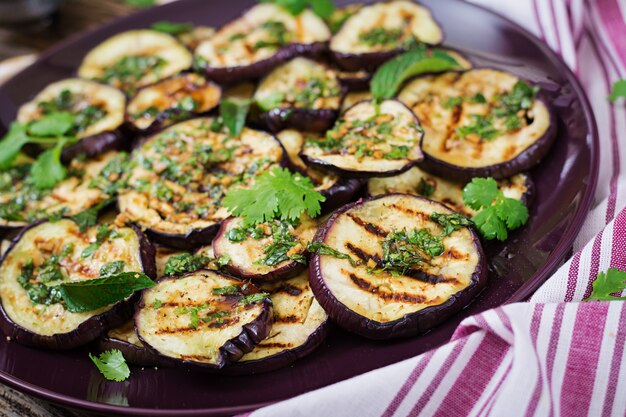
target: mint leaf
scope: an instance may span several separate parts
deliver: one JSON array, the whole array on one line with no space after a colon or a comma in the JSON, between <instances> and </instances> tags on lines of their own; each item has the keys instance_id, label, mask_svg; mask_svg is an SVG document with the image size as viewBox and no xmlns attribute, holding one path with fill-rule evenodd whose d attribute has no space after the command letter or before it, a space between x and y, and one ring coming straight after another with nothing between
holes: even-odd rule
<instances>
[{"instance_id":1,"label":"mint leaf","mask_svg":"<svg viewBox=\"0 0 626 417\"><path fill-rule=\"evenodd\" d=\"M121 351L117 349L103 352L97 357L89 353L89 357L104 377L108 380L119 382L126 380L130 375L130 370Z\"/></svg>"},{"instance_id":2,"label":"mint leaf","mask_svg":"<svg viewBox=\"0 0 626 417\"><path fill-rule=\"evenodd\" d=\"M66 178L67 174L66 168L62 164L60 160L62 149L66 142L65 138L61 138L54 147L43 152L32 165L30 173L30 178L37 189L48 189L52 188L61 181Z\"/></svg>"},{"instance_id":3,"label":"mint leaf","mask_svg":"<svg viewBox=\"0 0 626 417\"><path fill-rule=\"evenodd\" d=\"M233 136L238 137L244 127L250 104L250 100L224 99L220 105L220 115L225 125Z\"/></svg>"},{"instance_id":4,"label":"mint leaf","mask_svg":"<svg viewBox=\"0 0 626 417\"><path fill-rule=\"evenodd\" d=\"M176 22L164 21L160 21L152 24L150 29L157 31L174 35L179 35L191 31L193 28L193 24L185 22Z\"/></svg>"},{"instance_id":5,"label":"mint leaf","mask_svg":"<svg viewBox=\"0 0 626 417\"><path fill-rule=\"evenodd\" d=\"M53 137L65 135L73 126L75 119L71 113L67 112L54 112L46 115L30 124L28 131L31 135L43 137L47 137L51 136Z\"/></svg>"},{"instance_id":6,"label":"mint leaf","mask_svg":"<svg viewBox=\"0 0 626 417\"><path fill-rule=\"evenodd\" d=\"M155 284L147 275L137 272L124 272L118 274L100 278L71 282L66 282L56 286L64 301L67 310L75 313L95 310L115 303L124 299L132 294L136 291L154 286Z\"/></svg>"},{"instance_id":7,"label":"mint leaf","mask_svg":"<svg viewBox=\"0 0 626 417\"><path fill-rule=\"evenodd\" d=\"M24 144L29 143L29 138L27 134L27 129L25 125L14 121L10 126L8 133L5 136L0 143L0 170L5 170L9 169L19 153Z\"/></svg>"},{"instance_id":8,"label":"mint leaf","mask_svg":"<svg viewBox=\"0 0 626 417\"><path fill-rule=\"evenodd\" d=\"M613 85L611 95L607 98L611 101L615 101L620 98L626 98L626 79L621 79L623 80L619 80Z\"/></svg>"},{"instance_id":9,"label":"mint leaf","mask_svg":"<svg viewBox=\"0 0 626 417\"><path fill-rule=\"evenodd\" d=\"M623 271L616 268L610 268L606 273L604 272L599 273L595 281L594 281L591 295L583 300L586 301L594 300L605 301L626 300L626 296L613 295L616 294L620 294L626 287L626 271Z\"/></svg>"},{"instance_id":10,"label":"mint leaf","mask_svg":"<svg viewBox=\"0 0 626 417\"><path fill-rule=\"evenodd\" d=\"M313 12L322 18L326 18L330 17L336 8L332 0L309 0Z\"/></svg>"},{"instance_id":11,"label":"mint leaf","mask_svg":"<svg viewBox=\"0 0 626 417\"><path fill-rule=\"evenodd\" d=\"M375 73L371 81L371 92L374 99L380 100L393 97L401 85L410 78L420 74L444 71L461 68L458 62L444 51L435 49L429 50L422 46L419 48L405 53L383 64Z\"/></svg>"},{"instance_id":12,"label":"mint leaf","mask_svg":"<svg viewBox=\"0 0 626 417\"><path fill-rule=\"evenodd\" d=\"M489 207L498 196L500 192L496 181L492 178L474 178L471 182L466 185L463 191L463 199L465 204L475 210L479 210L484 207Z\"/></svg>"}]
</instances>

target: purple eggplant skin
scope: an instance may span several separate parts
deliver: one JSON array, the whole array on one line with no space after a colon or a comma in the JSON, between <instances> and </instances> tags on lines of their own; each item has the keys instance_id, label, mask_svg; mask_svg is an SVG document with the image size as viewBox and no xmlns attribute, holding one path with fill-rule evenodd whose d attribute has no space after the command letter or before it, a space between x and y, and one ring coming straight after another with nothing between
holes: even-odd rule
<instances>
[{"instance_id":1,"label":"purple eggplant skin","mask_svg":"<svg viewBox=\"0 0 626 417\"><path fill-rule=\"evenodd\" d=\"M156 367L165 366L162 356L156 355L144 348L122 340L113 338L106 335L95 341L95 348L98 352L102 352L114 349L120 350L128 363L134 365L142 367Z\"/></svg>"},{"instance_id":2,"label":"purple eggplant skin","mask_svg":"<svg viewBox=\"0 0 626 417\"><path fill-rule=\"evenodd\" d=\"M177 249L188 250L203 246L211 243L220 228L220 223L216 223L206 228L200 229L194 229L183 235L163 233L148 229L145 232L152 241L157 244Z\"/></svg>"},{"instance_id":3,"label":"purple eggplant skin","mask_svg":"<svg viewBox=\"0 0 626 417\"><path fill-rule=\"evenodd\" d=\"M370 339L381 340L402 337L410 337L422 334L466 307L479 292L485 287L487 280L488 268L485 255L478 235L471 229L472 239L479 255L480 260L473 273L468 287L453 295L445 302L439 305L428 307L420 311L408 314L401 318L390 322L383 323L368 319L356 313L348 308L338 300L326 285L322 273L319 254L312 254L309 267L310 285L315 297L334 322L345 329ZM387 194L366 199L349 204L334 213L318 231L313 241L324 241L329 233L338 216L358 205L391 195ZM442 204L428 201L442 206L442 210L446 212L450 210ZM422 197L412 196L416 198Z\"/></svg>"},{"instance_id":4,"label":"purple eggplant skin","mask_svg":"<svg viewBox=\"0 0 626 417\"><path fill-rule=\"evenodd\" d=\"M340 178L334 185L320 192L327 199L321 203L321 214L327 214L355 200L355 196L360 194L366 184L366 181L354 178Z\"/></svg>"},{"instance_id":5,"label":"purple eggplant skin","mask_svg":"<svg viewBox=\"0 0 626 417\"><path fill-rule=\"evenodd\" d=\"M121 325L133 316L136 304L140 297L140 293L136 292L128 298L113 305L111 309L88 319L71 332L49 336L40 335L32 332L13 322L5 312L0 299L0 328L7 338L24 345L47 348L53 350L69 350L89 343L103 335L110 329ZM148 239L141 232L138 228L133 227L139 238L140 257L145 274L154 280L156 276L155 249ZM0 264L4 261L7 255L16 245L25 232L49 220L43 219L30 225L22 230L2 257Z\"/></svg>"},{"instance_id":6,"label":"purple eggplant skin","mask_svg":"<svg viewBox=\"0 0 626 417\"><path fill-rule=\"evenodd\" d=\"M403 49L394 49L396 50L375 52L361 54L339 53L341 52L330 51L332 59L338 67L345 71L356 71L363 70L372 73L376 71L376 69L384 63L406 51Z\"/></svg>"},{"instance_id":7,"label":"purple eggplant skin","mask_svg":"<svg viewBox=\"0 0 626 417\"><path fill-rule=\"evenodd\" d=\"M277 268L266 274L258 274L250 273L238 267L228 264L223 267L223 270L230 275L241 279L250 280L257 282L265 282L281 280L292 278L302 272L306 266L298 262L292 261L278 268ZM235 218L231 217L224 221L212 242L214 254L216 258L229 254L223 250L220 244L224 239L228 239L226 235L229 223ZM304 251L303 255L308 257L308 252Z\"/></svg>"},{"instance_id":8,"label":"purple eggplant skin","mask_svg":"<svg viewBox=\"0 0 626 417\"><path fill-rule=\"evenodd\" d=\"M343 178L358 179L365 179L375 177L388 177L398 175L408 170L415 165L421 164L423 160L421 161L411 161L401 168L384 172L374 171L354 171L340 168L319 160L311 158L304 154L300 151L299 155L306 165L313 167L324 172L335 173ZM413 111L407 107L404 103L401 103L404 107L408 109L413 116L418 126L420 125L420 121ZM348 111L352 108L364 102L370 101L372 100L362 100L345 110L344 113ZM424 138L424 134L422 130L420 142L420 148ZM422 152L424 159L426 155Z\"/></svg>"},{"instance_id":9,"label":"purple eggplant skin","mask_svg":"<svg viewBox=\"0 0 626 417\"><path fill-rule=\"evenodd\" d=\"M187 71L173 75L167 78L160 80L156 83L147 85L140 88L132 97L128 99L125 117L125 121L126 129L134 136L140 135L145 136L154 134L163 129L179 122L189 119L217 114L214 108L204 112L186 112L180 109L171 109L169 115L165 113L160 113L149 127L145 129L140 129L133 124L128 113L128 106L141 91L141 90L153 87L158 84L165 82L172 78L183 76L189 72ZM212 84L220 90L220 99L223 92L221 87L207 79L207 85ZM171 121L171 117L175 118L180 115L185 117Z\"/></svg>"},{"instance_id":10,"label":"purple eggplant skin","mask_svg":"<svg viewBox=\"0 0 626 417\"><path fill-rule=\"evenodd\" d=\"M286 129L305 130L311 132L324 132L332 128L338 116L338 110L330 109L315 109L293 108L279 108L258 114L260 121L271 133L277 133Z\"/></svg>"},{"instance_id":11,"label":"purple eggplant skin","mask_svg":"<svg viewBox=\"0 0 626 417\"><path fill-rule=\"evenodd\" d=\"M234 376L238 376L265 373L273 371L290 365L296 361L310 354L320 346L326 338L328 334L330 326L328 319L310 335L305 343L293 349L286 350L268 357L256 360L241 362L233 362L222 368L221 373L225 375Z\"/></svg>"},{"instance_id":12,"label":"purple eggplant skin","mask_svg":"<svg viewBox=\"0 0 626 417\"><path fill-rule=\"evenodd\" d=\"M61 160L65 165L81 155L87 158L92 158L104 153L115 150L128 150L130 147L130 131L124 124L114 131L106 131L80 139L79 141L64 148L61 154Z\"/></svg>"},{"instance_id":13,"label":"purple eggplant skin","mask_svg":"<svg viewBox=\"0 0 626 417\"><path fill-rule=\"evenodd\" d=\"M472 168L466 168L453 165L433 157L424 152L424 159L417 165L421 168L435 175L441 176L448 179L460 182L468 182L475 177L491 177L497 180L507 178L521 172L529 170L540 163L550 150L556 138L558 129L557 119L553 108L545 95L539 92L536 99L542 101L548 110L550 117L550 123L546 132L530 146L512 160L489 166ZM419 145L423 144L424 136Z\"/></svg>"},{"instance_id":14,"label":"purple eggplant skin","mask_svg":"<svg viewBox=\"0 0 626 417\"><path fill-rule=\"evenodd\" d=\"M220 84L233 84L241 82L245 80L253 80L258 79L266 75L279 65L297 56L305 56L315 58L321 55L328 50L328 42L317 42L309 44L293 44L287 45L281 48L270 58L259 61L247 66L223 67L211 67L197 68L210 79Z\"/></svg>"},{"instance_id":15,"label":"purple eggplant skin","mask_svg":"<svg viewBox=\"0 0 626 417\"><path fill-rule=\"evenodd\" d=\"M227 364L238 361L245 354L251 352L255 346L268 336L273 322L272 309L271 310L272 303L268 298L263 301L265 307L264 312L260 315L254 321L243 326L243 330L240 334L226 342L223 346L219 348L220 357L217 365L208 364L185 360L178 359L162 355L159 351L151 346L137 333L139 339L148 351L159 358L159 362L164 366L211 372L217 372L224 368ZM204 270L200 270L177 276L165 276L158 279L157 282L168 280L176 280L190 274L195 274ZM137 311L145 307L142 291L140 300L137 306ZM139 327L137 321L137 312L135 314L135 326ZM210 273L220 273L211 270Z\"/></svg>"}]
</instances>

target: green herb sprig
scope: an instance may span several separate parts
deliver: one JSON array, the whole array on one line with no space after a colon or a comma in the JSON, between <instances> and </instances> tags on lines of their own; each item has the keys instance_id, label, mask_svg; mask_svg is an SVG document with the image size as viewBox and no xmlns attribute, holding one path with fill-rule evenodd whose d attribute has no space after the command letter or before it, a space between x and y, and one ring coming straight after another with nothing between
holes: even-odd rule
<instances>
[{"instance_id":1,"label":"green herb sprig","mask_svg":"<svg viewBox=\"0 0 626 417\"><path fill-rule=\"evenodd\" d=\"M89 353L90 358L102 375L108 380L117 382L121 382L127 379L130 375L130 370L121 351L117 349L113 349L108 351L102 352L98 357Z\"/></svg>"},{"instance_id":2,"label":"green herb sprig","mask_svg":"<svg viewBox=\"0 0 626 417\"><path fill-rule=\"evenodd\" d=\"M609 100L614 102L618 100L620 98L626 98L626 79L622 79L617 81L613 85L611 93L608 98Z\"/></svg>"},{"instance_id":3,"label":"green herb sprig","mask_svg":"<svg viewBox=\"0 0 626 417\"><path fill-rule=\"evenodd\" d=\"M498 188L497 182L492 178L474 178L470 183L466 185L463 191L463 199L465 204L475 210L479 211L472 219L473 223L484 238L489 240L496 239L503 241L508 238L508 231L514 230L525 224L528 220L529 215L527 207L520 201L516 199L505 197L503 193Z\"/></svg>"},{"instance_id":4,"label":"green herb sprig","mask_svg":"<svg viewBox=\"0 0 626 417\"><path fill-rule=\"evenodd\" d=\"M615 268L610 268L606 273L604 272L599 273L596 279L593 283L592 292L584 301L589 301L593 300L602 301L611 301L626 300L626 296L622 296L618 295L626 289L626 271Z\"/></svg>"}]
</instances>

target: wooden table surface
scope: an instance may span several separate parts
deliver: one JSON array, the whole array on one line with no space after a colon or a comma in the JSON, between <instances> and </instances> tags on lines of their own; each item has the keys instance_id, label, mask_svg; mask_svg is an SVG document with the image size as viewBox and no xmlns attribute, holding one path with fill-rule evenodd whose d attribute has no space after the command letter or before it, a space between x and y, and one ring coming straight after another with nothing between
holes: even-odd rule
<instances>
[{"instance_id":1,"label":"wooden table surface","mask_svg":"<svg viewBox=\"0 0 626 417\"><path fill-rule=\"evenodd\" d=\"M66 0L59 11L46 27L37 29L32 28L22 33L0 28L0 62L7 60L7 71L11 69L11 62L16 60L10 59L29 54L37 54L64 38L70 35L95 25L101 24L116 17L125 15L136 9L119 0ZM86 417L86 414L70 411L45 403L0 384L0 417Z\"/></svg>"}]
</instances>

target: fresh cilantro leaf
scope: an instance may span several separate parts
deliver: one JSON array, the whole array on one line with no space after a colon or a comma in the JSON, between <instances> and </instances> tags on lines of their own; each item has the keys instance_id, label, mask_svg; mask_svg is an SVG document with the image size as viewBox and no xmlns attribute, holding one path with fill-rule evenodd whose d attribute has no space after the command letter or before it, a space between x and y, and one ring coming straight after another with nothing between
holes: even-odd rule
<instances>
[{"instance_id":1,"label":"fresh cilantro leaf","mask_svg":"<svg viewBox=\"0 0 626 417\"><path fill-rule=\"evenodd\" d=\"M408 79L417 75L425 73L440 72L460 68L459 64L454 58L443 51L435 49L431 50L427 50L424 46L418 48L405 53L383 64L375 73L371 81L371 92L373 97L379 100L394 97L399 87Z\"/></svg>"},{"instance_id":2,"label":"fresh cilantro leaf","mask_svg":"<svg viewBox=\"0 0 626 417\"><path fill-rule=\"evenodd\" d=\"M65 282L53 288L58 289L65 303L66 309L71 312L83 312L95 310L104 307L122 300L139 290L152 287L156 284L145 274L137 272L125 272L100 278L71 282Z\"/></svg>"},{"instance_id":3,"label":"fresh cilantro leaf","mask_svg":"<svg viewBox=\"0 0 626 417\"><path fill-rule=\"evenodd\" d=\"M597 300L602 301L607 301L626 300L626 296L613 295L616 294L620 294L626 287L626 271L623 271L616 268L610 268L606 273L604 272L599 273L596 279L593 283L592 294L583 301Z\"/></svg>"},{"instance_id":4,"label":"fresh cilantro leaf","mask_svg":"<svg viewBox=\"0 0 626 417\"><path fill-rule=\"evenodd\" d=\"M509 230L513 230L518 228L525 224L528 220L529 214L527 208L521 201L510 198L504 198L498 205L494 206L497 210L498 216L506 222L506 225Z\"/></svg>"},{"instance_id":5,"label":"fresh cilantro leaf","mask_svg":"<svg viewBox=\"0 0 626 417\"><path fill-rule=\"evenodd\" d=\"M193 24L186 22L177 22L163 21L159 21L151 24L151 29L157 31L174 35L179 35L191 31L193 28Z\"/></svg>"},{"instance_id":6,"label":"fresh cilantro leaf","mask_svg":"<svg viewBox=\"0 0 626 417\"><path fill-rule=\"evenodd\" d=\"M29 138L27 134L27 129L26 125L17 122L13 122L10 127L8 132L0 143L0 170L8 170L17 157L23 145L29 142Z\"/></svg>"},{"instance_id":7,"label":"fresh cilantro leaf","mask_svg":"<svg viewBox=\"0 0 626 417\"><path fill-rule=\"evenodd\" d=\"M472 220L485 239L490 240L497 238L498 240L503 241L508 237L506 223L502 220L500 218L495 208L489 207L479 212Z\"/></svg>"},{"instance_id":8,"label":"fresh cilantro leaf","mask_svg":"<svg viewBox=\"0 0 626 417\"><path fill-rule=\"evenodd\" d=\"M121 351L117 349L113 349L101 353L98 357L89 353L89 357L101 373L107 380L121 382L127 379L130 375L130 370Z\"/></svg>"},{"instance_id":9,"label":"fresh cilantro leaf","mask_svg":"<svg viewBox=\"0 0 626 417\"><path fill-rule=\"evenodd\" d=\"M527 207L519 200L506 197L498 188L497 182L492 178L475 178L463 189L463 197L464 203L475 210L480 210L472 219L478 230L485 239L497 239L502 241L508 239L508 230L513 230L519 228L528 221L529 215Z\"/></svg>"},{"instance_id":10,"label":"fresh cilantro leaf","mask_svg":"<svg viewBox=\"0 0 626 417\"><path fill-rule=\"evenodd\" d=\"M67 177L67 171L60 161L62 148L65 144L66 140L62 137L54 147L43 152L33 164L30 172L30 176L35 187L39 189L48 189L52 188L61 181Z\"/></svg>"},{"instance_id":11,"label":"fresh cilantro leaf","mask_svg":"<svg viewBox=\"0 0 626 417\"><path fill-rule=\"evenodd\" d=\"M220 104L220 115L224 124L228 129L232 136L238 137L245 124L250 105L250 101L248 100L225 99Z\"/></svg>"},{"instance_id":12,"label":"fresh cilantro leaf","mask_svg":"<svg viewBox=\"0 0 626 417\"><path fill-rule=\"evenodd\" d=\"M109 198L90 208L70 217L74 222L78 225L81 232L85 231L87 228L93 226L97 224L98 215L99 211L114 201L114 198Z\"/></svg>"},{"instance_id":13,"label":"fresh cilantro leaf","mask_svg":"<svg viewBox=\"0 0 626 417\"><path fill-rule=\"evenodd\" d=\"M612 88L612 92L608 98L611 101L615 101L620 98L626 98L626 79L622 79L615 82Z\"/></svg>"},{"instance_id":14,"label":"fresh cilantro leaf","mask_svg":"<svg viewBox=\"0 0 626 417\"><path fill-rule=\"evenodd\" d=\"M42 137L56 137L65 135L73 126L75 119L71 113L64 111L60 112L56 112L48 114L30 124L28 131L31 135Z\"/></svg>"},{"instance_id":15,"label":"fresh cilantro leaf","mask_svg":"<svg viewBox=\"0 0 626 417\"><path fill-rule=\"evenodd\" d=\"M315 190L313 184L309 178L282 168L277 167L268 172L265 172L257 177L253 186L249 189L237 188L230 190L221 203L235 216L241 216L244 220L244 226L248 226L269 221L275 219L290 221L297 221L305 211L310 217L316 217L321 211L320 203L325 201L325 197Z\"/></svg>"},{"instance_id":16,"label":"fresh cilantro leaf","mask_svg":"<svg viewBox=\"0 0 626 417\"><path fill-rule=\"evenodd\" d=\"M492 178L474 178L470 183L466 185L463 191L463 199L466 205L475 210L479 210L484 207L489 207L498 196L500 192L496 181Z\"/></svg>"}]
</instances>

